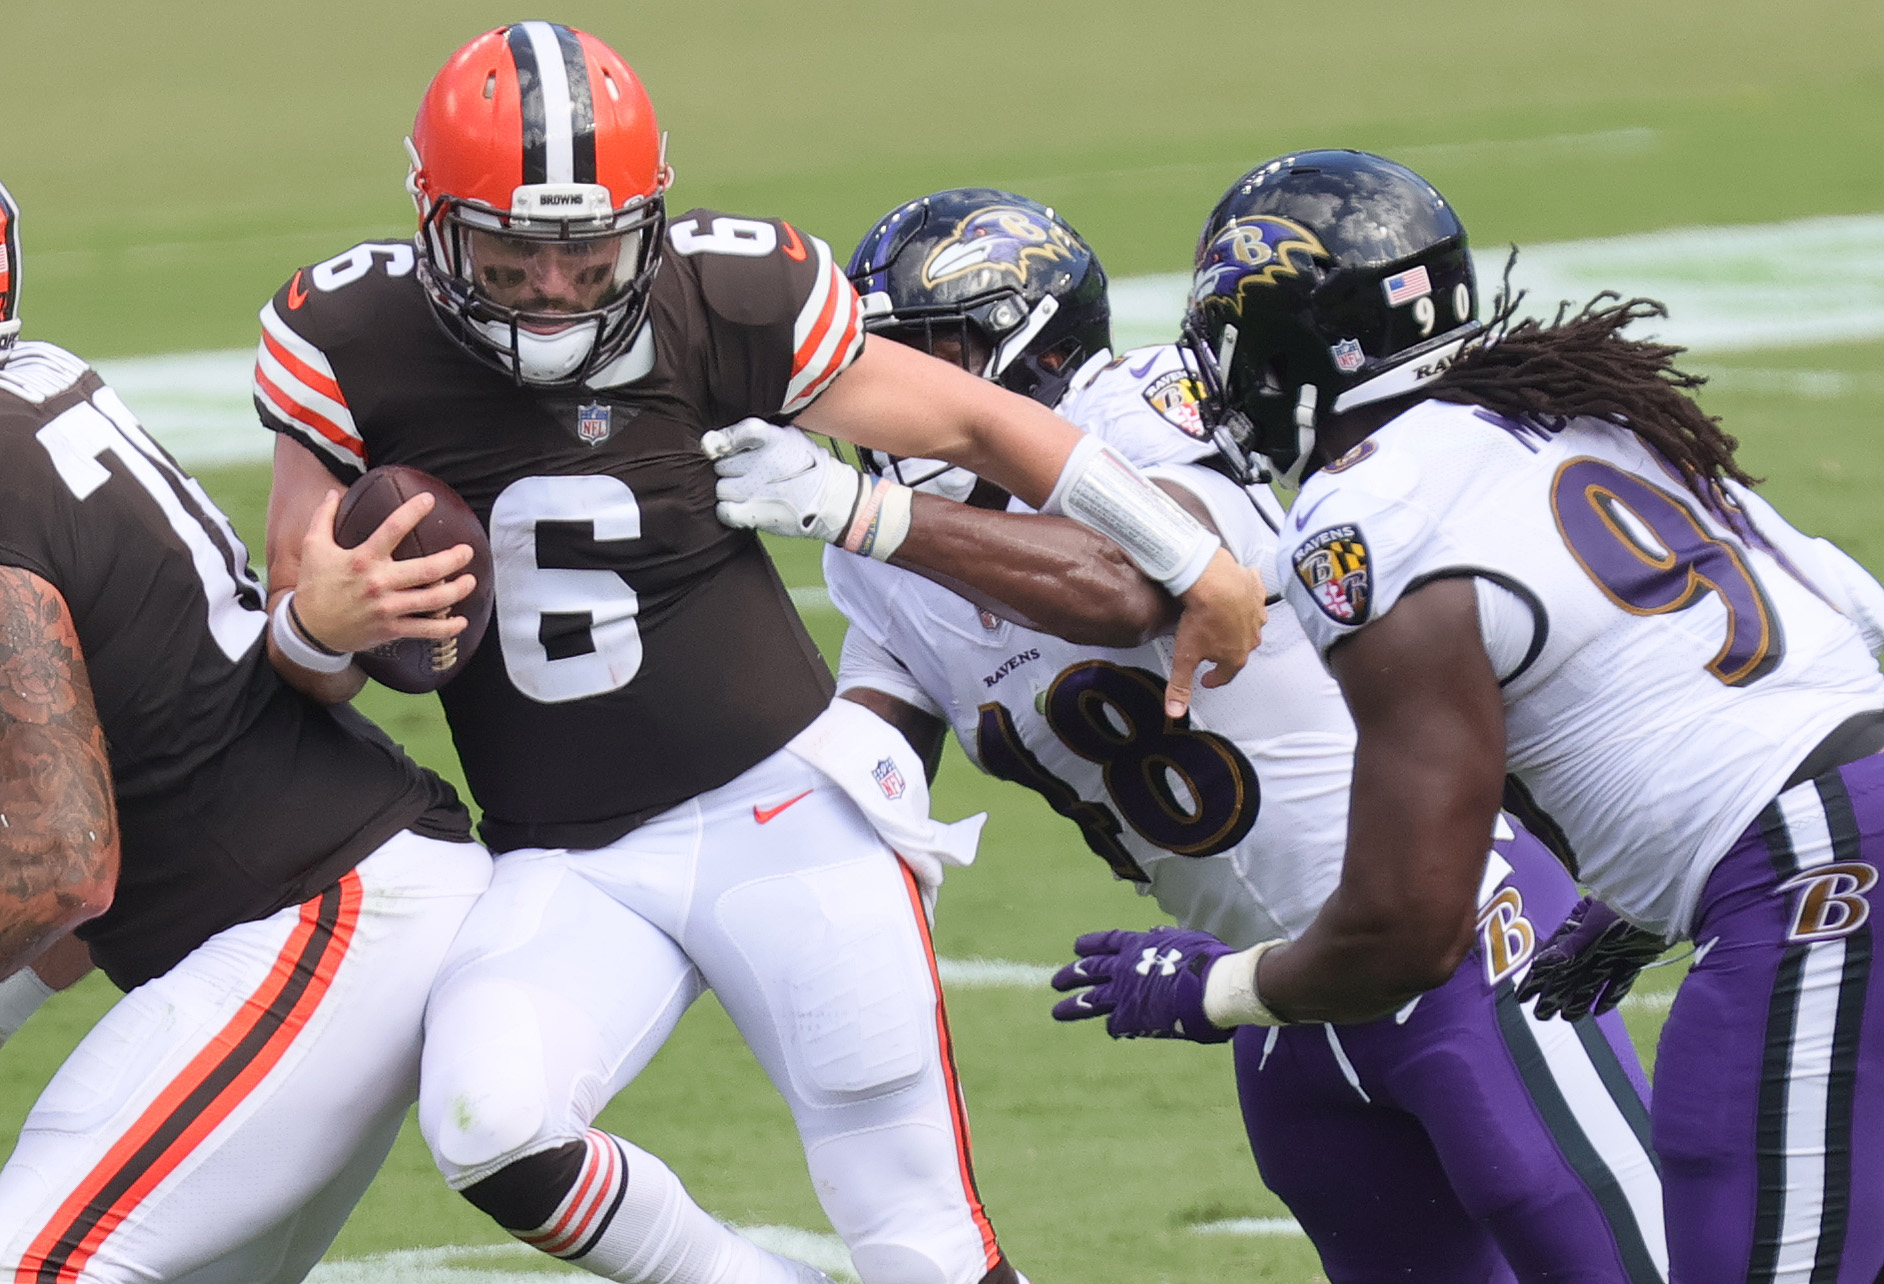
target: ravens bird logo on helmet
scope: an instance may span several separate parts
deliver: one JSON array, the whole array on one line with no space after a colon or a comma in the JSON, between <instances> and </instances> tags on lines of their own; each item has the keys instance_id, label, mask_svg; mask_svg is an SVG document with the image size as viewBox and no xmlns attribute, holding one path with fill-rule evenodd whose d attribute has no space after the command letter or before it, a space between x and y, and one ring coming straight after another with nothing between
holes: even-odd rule
<instances>
[{"instance_id":1,"label":"ravens bird logo on helmet","mask_svg":"<svg viewBox=\"0 0 1884 1284\"><path fill-rule=\"evenodd\" d=\"M1018 205L994 205L979 210L958 222L953 233L936 245L922 266L921 282L930 288L984 269L1010 277L1016 283L1026 283L1032 265L1071 262L1079 252L1067 230L1054 221Z\"/></svg>"}]
</instances>

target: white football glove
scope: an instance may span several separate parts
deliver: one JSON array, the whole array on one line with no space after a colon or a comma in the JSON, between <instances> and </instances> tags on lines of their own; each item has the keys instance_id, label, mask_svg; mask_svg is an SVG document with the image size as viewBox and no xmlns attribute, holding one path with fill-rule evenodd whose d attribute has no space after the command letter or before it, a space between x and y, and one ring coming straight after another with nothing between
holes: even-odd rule
<instances>
[{"instance_id":1,"label":"white football glove","mask_svg":"<svg viewBox=\"0 0 1884 1284\"><path fill-rule=\"evenodd\" d=\"M860 471L833 456L795 427L777 425L758 418L747 418L727 428L706 433L701 444L718 473L716 513L722 524L790 537L815 538L834 543L842 542L871 483Z\"/></svg>"}]
</instances>

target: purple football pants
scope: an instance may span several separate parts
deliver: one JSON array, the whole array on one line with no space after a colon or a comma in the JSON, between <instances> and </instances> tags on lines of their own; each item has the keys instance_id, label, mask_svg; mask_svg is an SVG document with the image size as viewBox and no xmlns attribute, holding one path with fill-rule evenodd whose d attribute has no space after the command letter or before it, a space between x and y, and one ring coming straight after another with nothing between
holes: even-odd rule
<instances>
[{"instance_id":1,"label":"purple football pants","mask_svg":"<svg viewBox=\"0 0 1884 1284\"><path fill-rule=\"evenodd\" d=\"M1705 888L1696 926L1697 960L1677 996L1659 1048L1653 1135L1664 1165L1672 1276L1676 1284L1870 1284L1884 1277L1884 988L1873 976L1878 924L1870 910L1884 857L1884 757L1872 755L1780 794L1717 865Z\"/></svg>"},{"instance_id":2,"label":"purple football pants","mask_svg":"<svg viewBox=\"0 0 1884 1284\"><path fill-rule=\"evenodd\" d=\"M1618 1014L1578 1022L1536 1021L1515 1000L1513 974L1567 914L1579 894L1569 877L1538 841L1522 832L1496 847L1513 870L1484 909L1478 943L1452 979L1397 1016L1358 1026L1243 1027L1234 1042L1239 1089L1248 1135L1264 1181L1286 1203L1318 1249L1331 1284L1660 1283L1664 1255L1657 1176L1648 1145L1647 1083Z\"/></svg>"}]
</instances>

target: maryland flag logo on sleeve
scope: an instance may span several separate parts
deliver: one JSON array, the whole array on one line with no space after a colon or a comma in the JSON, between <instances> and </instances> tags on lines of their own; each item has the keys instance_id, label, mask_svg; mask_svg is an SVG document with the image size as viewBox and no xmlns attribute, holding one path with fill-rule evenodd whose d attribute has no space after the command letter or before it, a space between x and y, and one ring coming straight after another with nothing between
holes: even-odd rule
<instances>
[{"instance_id":1,"label":"maryland flag logo on sleeve","mask_svg":"<svg viewBox=\"0 0 1884 1284\"><path fill-rule=\"evenodd\" d=\"M1353 626L1366 622L1371 601L1370 558L1364 538L1356 525L1346 524L1324 529L1307 538L1292 554L1294 571L1324 613L1339 624Z\"/></svg>"}]
</instances>

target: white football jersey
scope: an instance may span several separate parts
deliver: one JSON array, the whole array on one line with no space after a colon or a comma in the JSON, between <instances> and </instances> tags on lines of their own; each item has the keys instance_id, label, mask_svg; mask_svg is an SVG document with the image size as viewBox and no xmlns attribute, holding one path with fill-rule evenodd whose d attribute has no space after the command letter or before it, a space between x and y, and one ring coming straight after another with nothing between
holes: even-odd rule
<instances>
[{"instance_id":1,"label":"white football jersey","mask_svg":"<svg viewBox=\"0 0 1884 1284\"><path fill-rule=\"evenodd\" d=\"M823 566L834 602L851 620L837 685L878 689L948 721L970 758L991 774L1032 787L1081 829L1088 845L1187 926L1208 929L1238 947L1302 931L1339 880L1354 734L1342 697L1298 625L1285 611L1272 614L1263 642L1240 675L1224 688L1197 688L1188 726L1167 729L1161 705L1173 647L1169 636L1128 650L1080 646L996 618L925 578L885 564L829 548ZM1250 493L1198 461L1214 456L1195 413L1196 391L1172 347L1129 352L1070 395L1058 409L1156 477L1174 480L1202 498L1231 552L1245 564L1267 569L1274 557L1281 510L1265 489Z\"/></svg>"},{"instance_id":2,"label":"white football jersey","mask_svg":"<svg viewBox=\"0 0 1884 1284\"><path fill-rule=\"evenodd\" d=\"M1387 425L1305 483L1286 525L1276 571L1299 618L1322 651L1390 610L1402 594L1437 577L1475 577L1482 634L1503 688L1509 768L1566 833L1585 882L1626 917L1669 936L1685 933L1711 868L1814 746L1847 716L1884 707L1884 683L1873 655L1884 634L1884 588L1836 548L1801 535L1746 489L1732 486L1718 510L1695 497L1669 465L1624 428L1591 418L1548 427L1514 424L1487 410L1425 401Z\"/></svg>"}]
</instances>

